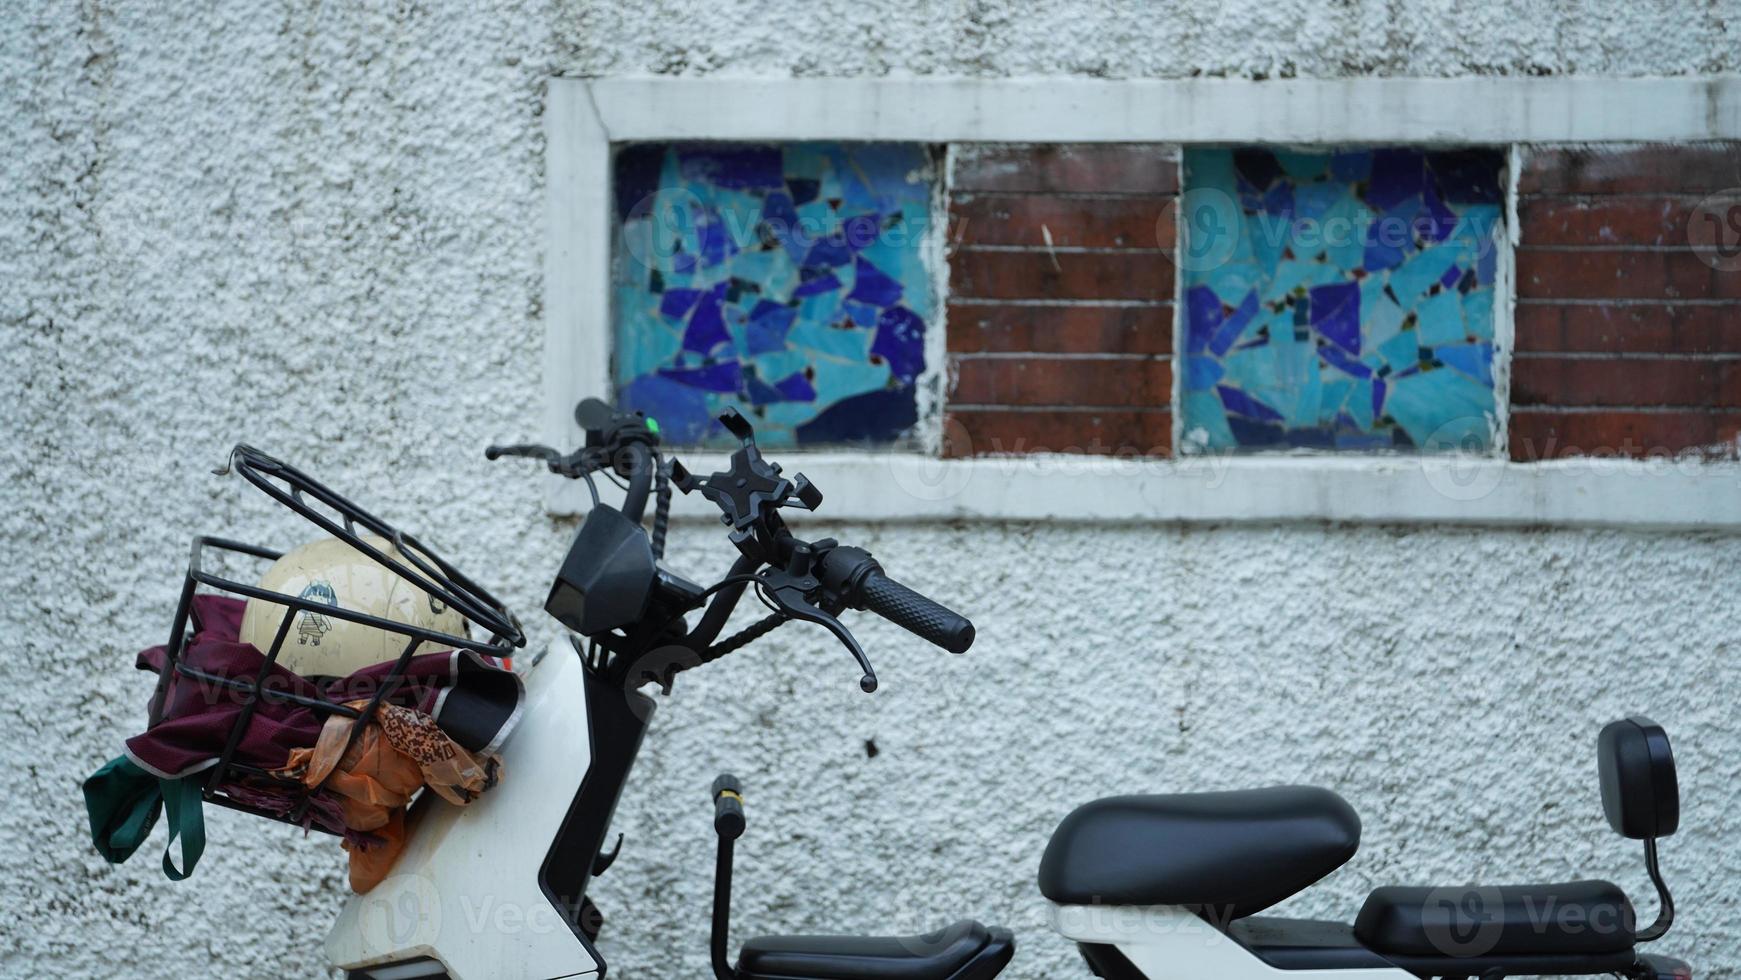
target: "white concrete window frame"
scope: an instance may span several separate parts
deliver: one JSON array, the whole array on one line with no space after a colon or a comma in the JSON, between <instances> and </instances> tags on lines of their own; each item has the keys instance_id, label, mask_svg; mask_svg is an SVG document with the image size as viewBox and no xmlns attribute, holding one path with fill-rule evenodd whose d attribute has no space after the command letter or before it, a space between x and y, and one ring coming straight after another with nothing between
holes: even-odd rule
<instances>
[{"instance_id":1,"label":"white concrete window frame","mask_svg":"<svg viewBox=\"0 0 1741 980\"><path fill-rule=\"evenodd\" d=\"M1682 142L1741 138L1741 78L1592 79L1526 78L1290 80L854 79L617 77L551 79L547 93L544 438L557 447L578 443L570 408L580 397L611 394L611 146L619 142L663 140L867 140L937 143L1117 142L1318 144L1383 143L1510 145L1514 180L1522 147L1535 143ZM823 514L834 520L1291 521L1617 526L1664 529L1741 529L1741 464L1671 460L1578 459L1517 465L1499 457L1209 456L1159 460L1060 455L959 459L893 451L785 453L827 496ZM574 483L550 476L546 507L559 515L583 511L587 494ZM722 454L695 453L685 463L702 473L724 466ZM1503 351L1509 347L1512 305L1506 298L1496 327ZM709 516L709 506L678 496L674 515Z\"/></svg>"}]
</instances>

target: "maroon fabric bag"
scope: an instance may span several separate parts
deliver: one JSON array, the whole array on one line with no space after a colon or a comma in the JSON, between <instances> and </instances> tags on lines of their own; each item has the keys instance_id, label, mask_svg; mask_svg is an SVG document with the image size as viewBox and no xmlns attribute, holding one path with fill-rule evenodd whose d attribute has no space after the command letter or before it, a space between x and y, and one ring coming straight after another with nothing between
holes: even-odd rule
<instances>
[{"instance_id":1,"label":"maroon fabric bag","mask_svg":"<svg viewBox=\"0 0 1741 980\"><path fill-rule=\"evenodd\" d=\"M386 700L430 714L453 739L474 753L496 751L519 718L524 694L521 679L498 662L469 650L449 650L415 655ZM170 679L160 723L126 741L126 753L138 766L162 778L176 778L214 766L252 695L197 677L178 673ZM233 762L268 770L283 767L291 749L314 746L326 716L320 711L270 696L274 691L338 703L371 697L388 678L394 666L391 662L372 666L343 678L318 683L273 663L260 683L264 692L233 755ZM180 663L206 674L252 684L266 659L262 652L238 639L245 601L227 596L197 595L192 600L193 635L181 653ZM142 650L135 665L161 674L167 655L165 646Z\"/></svg>"}]
</instances>

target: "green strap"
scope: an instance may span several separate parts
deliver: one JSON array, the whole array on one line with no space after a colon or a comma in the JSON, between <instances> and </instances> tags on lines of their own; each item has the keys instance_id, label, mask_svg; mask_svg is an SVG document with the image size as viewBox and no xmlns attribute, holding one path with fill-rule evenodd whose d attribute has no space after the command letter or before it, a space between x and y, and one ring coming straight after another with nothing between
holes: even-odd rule
<instances>
[{"instance_id":1,"label":"green strap","mask_svg":"<svg viewBox=\"0 0 1741 980\"><path fill-rule=\"evenodd\" d=\"M191 776L175 780L160 780L169 831L161 866L167 877L175 881L184 880L192 874L203 853L205 842L202 789L199 779ZM171 857L177 839L181 842L181 870L177 869Z\"/></svg>"},{"instance_id":2,"label":"green strap","mask_svg":"<svg viewBox=\"0 0 1741 980\"><path fill-rule=\"evenodd\" d=\"M83 788L93 842L97 850L109 863L121 863L127 860L148 837L162 810L162 792L159 780L136 765L127 756L120 756L107 763L84 781Z\"/></svg>"},{"instance_id":3,"label":"green strap","mask_svg":"<svg viewBox=\"0 0 1741 980\"><path fill-rule=\"evenodd\" d=\"M124 755L104 765L84 782L83 789L94 847L111 863L121 863L130 858L149 836L161 813L168 814L169 836L162 859L163 871L172 880L183 880L193 873L205 846L201 781L195 775L179 779L160 779L143 770ZM180 869L172 858L177 840L180 844Z\"/></svg>"}]
</instances>

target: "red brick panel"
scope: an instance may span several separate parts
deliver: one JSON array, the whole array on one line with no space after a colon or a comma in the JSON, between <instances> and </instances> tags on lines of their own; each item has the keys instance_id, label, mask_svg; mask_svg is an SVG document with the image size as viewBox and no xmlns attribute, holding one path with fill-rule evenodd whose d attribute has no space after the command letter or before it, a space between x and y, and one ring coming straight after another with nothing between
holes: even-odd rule
<instances>
[{"instance_id":1,"label":"red brick panel","mask_svg":"<svg viewBox=\"0 0 1741 980\"><path fill-rule=\"evenodd\" d=\"M1730 457L1741 429L1741 414L1688 410L1655 410L1634 409L1581 412L1519 408L1512 411L1510 422L1511 458L1526 462L1574 456L1609 456L1642 457L1677 456L1690 452L1701 455Z\"/></svg>"},{"instance_id":2,"label":"red brick panel","mask_svg":"<svg viewBox=\"0 0 1741 980\"><path fill-rule=\"evenodd\" d=\"M1031 193L1109 193L1170 195L1178 193L1178 158L1176 148L1152 144L992 144L959 148L950 180L954 191L1011 191Z\"/></svg>"},{"instance_id":3,"label":"red brick panel","mask_svg":"<svg viewBox=\"0 0 1741 980\"><path fill-rule=\"evenodd\" d=\"M1175 226L1179 158L1175 146L1145 145L962 145L954 150L950 181L950 276L947 327L951 383L947 395L951 456L1052 451L1095 453L1170 453Z\"/></svg>"},{"instance_id":4,"label":"red brick panel","mask_svg":"<svg viewBox=\"0 0 1741 980\"><path fill-rule=\"evenodd\" d=\"M1741 360L1667 359L1640 359L1538 356L1517 359L1513 367L1512 400L1515 405L1654 406L1741 408Z\"/></svg>"},{"instance_id":5,"label":"red brick panel","mask_svg":"<svg viewBox=\"0 0 1741 980\"><path fill-rule=\"evenodd\" d=\"M1705 354L1741 351L1741 309L1722 305L1693 305L1676 303L1612 305L1577 303L1532 302L1516 308L1516 349L1521 355L1540 352L1645 353Z\"/></svg>"},{"instance_id":6,"label":"red brick panel","mask_svg":"<svg viewBox=\"0 0 1741 980\"><path fill-rule=\"evenodd\" d=\"M1171 455L1171 414L1164 410L1038 410L954 408L947 415L945 454L956 457L1047 452L1110 454L1119 453L1166 457Z\"/></svg>"},{"instance_id":7,"label":"red brick panel","mask_svg":"<svg viewBox=\"0 0 1741 980\"><path fill-rule=\"evenodd\" d=\"M948 348L955 353L1100 353L1166 355L1172 351L1173 309L1170 305L1117 306L1068 304L1018 305L952 304L948 307Z\"/></svg>"},{"instance_id":8,"label":"red brick panel","mask_svg":"<svg viewBox=\"0 0 1741 980\"><path fill-rule=\"evenodd\" d=\"M978 406L1077 406L1164 407L1170 405L1172 382L1170 361L1161 359L1033 358L998 358L959 360L950 397L951 403Z\"/></svg>"},{"instance_id":9,"label":"red brick panel","mask_svg":"<svg viewBox=\"0 0 1741 980\"><path fill-rule=\"evenodd\" d=\"M951 201L951 241L958 245L1017 245L1047 247L1138 248L1171 248L1176 240L1172 196L1128 197L1063 197L1026 194L960 194Z\"/></svg>"},{"instance_id":10,"label":"red brick panel","mask_svg":"<svg viewBox=\"0 0 1741 980\"><path fill-rule=\"evenodd\" d=\"M1517 256L1519 296L1591 299L1707 300L1712 299L1741 299L1741 273L1717 270L1691 249L1661 250L1572 250L1528 248L1520 250Z\"/></svg>"},{"instance_id":11,"label":"red brick panel","mask_svg":"<svg viewBox=\"0 0 1741 980\"><path fill-rule=\"evenodd\" d=\"M1169 301L1174 293L1174 269L1168 257L1151 252L1112 252L992 251L960 249L951 257L951 290L953 297L978 299L1099 300Z\"/></svg>"},{"instance_id":12,"label":"red brick panel","mask_svg":"<svg viewBox=\"0 0 1741 980\"><path fill-rule=\"evenodd\" d=\"M1650 145L1619 148L1532 148L1519 181L1520 195L1615 194L1639 193L1653 195L1680 193L1702 194L1741 186L1741 151L1735 143L1686 145Z\"/></svg>"},{"instance_id":13,"label":"red brick panel","mask_svg":"<svg viewBox=\"0 0 1741 980\"><path fill-rule=\"evenodd\" d=\"M1516 331L1512 375L1511 454L1514 459L1531 460L1578 455L1732 454L1741 420L1741 272L1721 270L1691 246L1690 223L1701 220L1700 201L1715 192L1741 187L1741 143L1531 149L1519 178Z\"/></svg>"},{"instance_id":14,"label":"red brick panel","mask_svg":"<svg viewBox=\"0 0 1741 980\"><path fill-rule=\"evenodd\" d=\"M1619 196L1592 198L1537 197L1520 200L1518 218L1525 240L1532 246L1560 245L1565 246L1619 245L1681 246L1687 245L1688 222L1697 204L1693 199L1656 196Z\"/></svg>"}]
</instances>

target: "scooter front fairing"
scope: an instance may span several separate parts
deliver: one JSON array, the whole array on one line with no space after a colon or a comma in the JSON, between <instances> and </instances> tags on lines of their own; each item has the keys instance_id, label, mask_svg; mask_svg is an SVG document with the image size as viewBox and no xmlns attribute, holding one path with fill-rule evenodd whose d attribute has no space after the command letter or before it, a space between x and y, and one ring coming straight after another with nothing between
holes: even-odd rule
<instances>
[{"instance_id":1,"label":"scooter front fairing","mask_svg":"<svg viewBox=\"0 0 1741 980\"><path fill-rule=\"evenodd\" d=\"M502 749L504 780L464 810L430 800L408 815L408 843L391 876L367 894L351 897L325 941L329 961L357 980L531 978L577 978L603 975L604 963L583 931L584 889L653 701L640 693L611 690L589 670L570 640L564 636L553 641L527 678L526 714ZM619 732L602 747L593 736L600 712Z\"/></svg>"}]
</instances>

